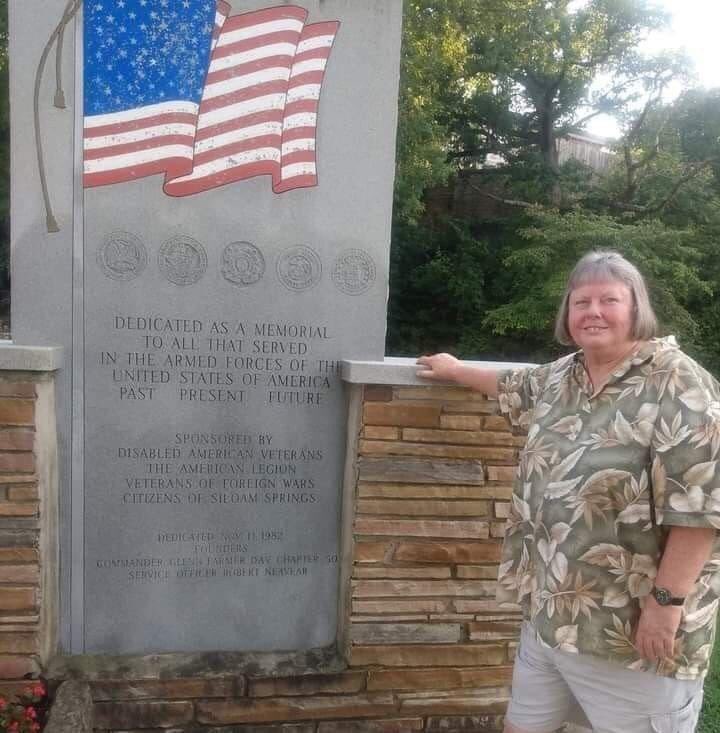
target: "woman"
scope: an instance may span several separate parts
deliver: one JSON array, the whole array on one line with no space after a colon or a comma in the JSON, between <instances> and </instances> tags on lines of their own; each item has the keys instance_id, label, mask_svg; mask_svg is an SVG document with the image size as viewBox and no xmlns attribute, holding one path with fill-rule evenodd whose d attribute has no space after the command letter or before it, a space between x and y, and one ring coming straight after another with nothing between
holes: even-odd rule
<instances>
[{"instance_id":1,"label":"woman","mask_svg":"<svg viewBox=\"0 0 720 733\"><path fill-rule=\"evenodd\" d=\"M635 267L615 252L594 252L583 257L572 272L557 316L556 336L562 344L574 344L580 350L547 365L508 371L471 367L446 354L420 357L419 377L458 383L498 398L500 408L514 425L529 429L520 461L499 573L499 601L520 603L525 620L515 666L505 733L552 733L565 722L576 699L597 733L690 733L695 730L702 699L702 686L712 646L720 585L720 546L713 550L720 521L720 389L718 383L670 340L655 339L656 323L643 279Z\"/></svg>"}]
</instances>

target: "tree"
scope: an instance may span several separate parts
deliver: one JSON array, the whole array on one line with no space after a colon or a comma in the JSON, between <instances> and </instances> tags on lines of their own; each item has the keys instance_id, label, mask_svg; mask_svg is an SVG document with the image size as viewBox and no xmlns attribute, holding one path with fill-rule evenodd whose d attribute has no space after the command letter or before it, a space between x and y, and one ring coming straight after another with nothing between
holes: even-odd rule
<instances>
[{"instance_id":1,"label":"tree","mask_svg":"<svg viewBox=\"0 0 720 733\"><path fill-rule=\"evenodd\" d=\"M406 222L416 221L423 209L422 198L424 190L447 180L454 169L447 157L448 127L453 118L452 110L461 102L464 92L464 80L468 75L469 50L471 38L469 31L476 23L479 12L478 3L468 0L406 0L404 7L404 22L399 109L398 146L395 199L396 220Z\"/></svg>"},{"instance_id":2,"label":"tree","mask_svg":"<svg viewBox=\"0 0 720 733\"><path fill-rule=\"evenodd\" d=\"M516 0L494 8L484 31L477 34L473 45L474 63L477 73L491 75L494 82L492 90L477 89L469 100L470 113L482 123L475 125L474 145L467 126L460 138L471 146L457 149L457 156L466 164L476 162L489 152L500 154L509 162L536 158L536 165L530 169L530 176L539 175L549 183L542 188L550 193L544 199L555 205L563 204L562 178L558 156L557 138L569 131L580 130L593 117L602 113L614 114L643 97L653 98L659 89L682 73L682 62L675 56L664 55L653 59L644 59L634 50L642 37L665 22L666 17L640 0L590 0L580 8L569 0Z\"/></svg>"},{"instance_id":3,"label":"tree","mask_svg":"<svg viewBox=\"0 0 720 733\"><path fill-rule=\"evenodd\" d=\"M435 78L439 94L421 109L434 126L434 171L477 169L485 180L496 180L495 190L478 184L478 195L500 198L511 205L500 220L456 222L415 218L410 224L396 222L393 239L388 350L415 353L439 348L455 350L464 356L544 361L560 353L552 338L554 314L569 270L583 253L594 248L612 248L629 256L647 277L664 332L677 334L683 346L713 368L720 369L720 306L715 305L715 282L720 282L720 260L715 243L720 235L720 200L718 142L720 135L720 93L691 90L671 105L664 102L665 90L673 80L690 78L686 61L670 53L642 59L633 48L641 36L664 21L641 0L590 0L581 7L566 1L508 0L483 4L482 22L472 15L459 24L460 7L437 1L433 13L441 7L462 27L462 53ZM610 171L602 176L575 162L558 165L556 143L559 136L579 128L593 115L611 110L626 128ZM502 156L503 164L493 170L481 167L489 152ZM413 107L401 107L401 130L412 128ZM406 45L405 64L412 62L412 49L425 47L415 39L416 45ZM418 137L414 155L422 160L424 141ZM432 33L430 26L412 25L415 34ZM417 90L423 63L417 63Z\"/></svg>"}]
</instances>

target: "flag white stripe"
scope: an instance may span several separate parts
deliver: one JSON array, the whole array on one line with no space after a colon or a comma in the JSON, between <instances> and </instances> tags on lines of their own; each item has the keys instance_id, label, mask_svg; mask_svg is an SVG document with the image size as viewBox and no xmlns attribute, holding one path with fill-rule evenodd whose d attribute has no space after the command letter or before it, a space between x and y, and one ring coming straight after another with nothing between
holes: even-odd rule
<instances>
[{"instance_id":1,"label":"flag white stripe","mask_svg":"<svg viewBox=\"0 0 720 733\"><path fill-rule=\"evenodd\" d=\"M193 153L193 144L183 145L178 144L139 151L132 153L90 160L86 160L84 164L84 170L86 174L102 172L137 166L146 163L176 157L182 157L192 161Z\"/></svg>"},{"instance_id":2,"label":"flag white stripe","mask_svg":"<svg viewBox=\"0 0 720 733\"><path fill-rule=\"evenodd\" d=\"M313 71L324 71L327 64L327 58L322 58L320 59L310 59L293 64L291 76L292 78L301 74Z\"/></svg>"},{"instance_id":3,"label":"flag white stripe","mask_svg":"<svg viewBox=\"0 0 720 733\"><path fill-rule=\"evenodd\" d=\"M286 180L294 177L306 175L316 175L317 169L315 163L306 162L304 163L297 163L283 166L281 170L281 179Z\"/></svg>"},{"instance_id":4,"label":"flag white stripe","mask_svg":"<svg viewBox=\"0 0 720 733\"><path fill-rule=\"evenodd\" d=\"M319 100L321 89L321 84L308 84L289 89L287 96L287 103L289 103L301 100Z\"/></svg>"},{"instance_id":5,"label":"flag white stripe","mask_svg":"<svg viewBox=\"0 0 720 733\"><path fill-rule=\"evenodd\" d=\"M130 110L101 115L85 116L84 125L86 130L106 125L119 124L125 122L134 122L146 117L151 117L163 114L184 113L197 115L199 107L199 105L191 102L183 101L174 101L172 102L160 103Z\"/></svg>"},{"instance_id":6,"label":"flag white stripe","mask_svg":"<svg viewBox=\"0 0 720 733\"><path fill-rule=\"evenodd\" d=\"M293 19L281 19L283 20L271 21L233 30L226 30L222 35L218 43L218 47L230 45L237 42L272 33L288 31L300 33L305 25L302 21Z\"/></svg>"},{"instance_id":7,"label":"flag white stripe","mask_svg":"<svg viewBox=\"0 0 720 733\"><path fill-rule=\"evenodd\" d=\"M302 40L298 45L297 52L298 54L320 48L327 48L333 45L335 34L318 36L317 36Z\"/></svg>"},{"instance_id":8,"label":"flag white stripe","mask_svg":"<svg viewBox=\"0 0 720 733\"><path fill-rule=\"evenodd\" d=\"M317 122L317 113L298 113L296 114L287 116L284 120L284 129L293 129L299 127L315 127Z\"/></svg>"},{"instance_id":9,"label":"flag white stripe","mask_svg":"<svg viewBox=\"0 0 720 733\"><path fill-rule=\"evenodd\" d=\"M253 150L222 157L196 167L190 175L178 179L174 179L173 183L180 183L208 176L247 164L270 161L280 163L280 152L278 148L266 148L257 148Z\"/></svg>"},{"instance_id":10,"label":"flag white stripe","mask_svg":"<svg viewBox=\"0 0 720 733\"><path fill-rule=\"evenodd\" d=\"M276 56L283 56L294 57L296 53L296 45L289 43L278 43L264 46L248 51L232 54L229 56L213 59L210 65L209 73L224 70L232 67L262 59L269 58Z\"/></svg>"},{"instance_id":11,"label":"flag white stripe","mask_svg":"<svg viewBox=\"0 0 720 733\"><path fill-rule=\"evenodd\" d=\"M267 135L276 135L280 136L282 133L282 125L279 121L275 123L265 123L253 125L213 136L205 140L198 141L195 148L196 154L210 151L216 148L237 142Z\"/></svg>"},{"instance_id":12,"label":"flag white stripe","mask_svg":"<svg viewBox=\"0 0 720 733\"><path fill-rule=\"evenodd\" d=\"M285 67L276 67L233 77L233 78L207 85L204 92L203 99L212 99L222 95L271 81L287 81L289 77L289 70L286 65Z\"/></svg>"},{"instance_id":13,"label":"flag white stripe","mask_svg":"<svg viewBox=\"0 0 720 733\"><path fill-rule=\"evenodd\" d=\"M284 93L278 93L255 98L202 113L199 118L198 125L199 130L234 119L259 112L275 110L280 110L284 109L286 96Z\"/></svg>"},{"instance_id":14,"label":"flag white stripe","mask_svg":"<svg viewBox=\"0 0 720 733\"><path fill-rule=\"evenodd\" d=\"M196 129L194 125L182 123L171 123L166 124L99 137L89 138L84 141L84 149L90 150L113 146L150 140L158 137L170 135L183 135L187 136L192 140L195 136Z\"/></svg>"},{"instance_id":15,"label":"flag white stripe","mask_svg":"<svg viewBox=\"0 0 720 733\"><path fill-rule=\"evenodd\" d=\"M222 32L222 28L227 18L228 17L218 12L216 12L215 21L215 28L212 39L211 44L211 53L213 53L218 43L220 36Z\"/></svg>"},{"instance_id":16,"label":"flag white stripe","mask_svg":"<svg viewBox=\"0 0 720 733\"><path fill-rule=\"evenodd\" d=\"M315 150L316 142L314 138L307 138L303 139L299 139L286 142L282 144L282 154L283 156L293 152L302 151L310 151Z\"/></svg>"}]
</instances>

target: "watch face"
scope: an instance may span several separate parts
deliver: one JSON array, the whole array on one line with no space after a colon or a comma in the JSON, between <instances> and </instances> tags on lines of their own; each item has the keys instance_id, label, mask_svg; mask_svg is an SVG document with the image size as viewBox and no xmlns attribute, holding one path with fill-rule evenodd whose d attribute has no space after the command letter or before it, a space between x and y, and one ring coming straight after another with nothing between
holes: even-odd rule
<instances>
[{"instance_id":1,"label":"watch face","mask_svg":"<svg viewBox=\"0 0 720 733\"><path fill-rule=\"evenodd\" d=\"M655 588L653 592L655 598L659 605L665 606L666 605L670 605L672 600L671 594L666 589L662 588Z\"/></svg>"}]
</instances>

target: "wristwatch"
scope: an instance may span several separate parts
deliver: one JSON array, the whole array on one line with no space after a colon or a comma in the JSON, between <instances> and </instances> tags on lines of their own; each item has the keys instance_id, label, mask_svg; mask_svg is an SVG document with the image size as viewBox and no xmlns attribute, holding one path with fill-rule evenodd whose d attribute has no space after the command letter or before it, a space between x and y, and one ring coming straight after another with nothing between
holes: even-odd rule
<instances>
[{"instance_id":1,"label":"wristwatch","mask_svg":"<svg viewBox=\"0 0 720 733\"><path fill-rule=\"evenodd\" d=\"M680 606L684 605L685 597L674 597L668 589L662 587L654 586L651 592L659 606Z\"/></svg>"}]
</instances>

